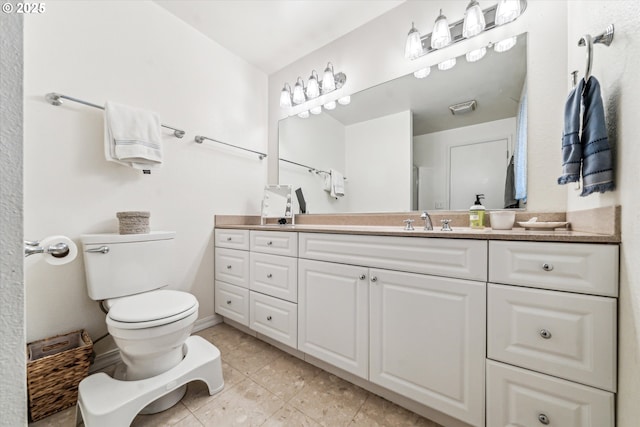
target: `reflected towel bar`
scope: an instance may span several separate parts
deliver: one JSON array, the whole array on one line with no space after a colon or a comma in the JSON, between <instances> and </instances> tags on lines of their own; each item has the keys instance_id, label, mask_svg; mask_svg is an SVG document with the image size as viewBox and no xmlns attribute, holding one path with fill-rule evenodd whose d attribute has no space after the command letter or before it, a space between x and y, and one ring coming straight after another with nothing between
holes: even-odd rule
<instances>
[{"instance_id":1,"label":"reflected towel bar","mask_svg":"<svg viewBox=\"0 0 640 427\"><path fill-rule=\"evenodd\" d=\"M326 171L322 170L309 166L299 163L288 160L283 158L279 158L279 160L285 162L299 166L308 169L308 172L312 173L321 174L319 173L331 175L331 172ZM343 177L344 180L347 180L347 177Z\"/></svg>"},{"instance_id":2,"label":"reflected towel bar","mask_svg":"<svg viewBox=\"0 0 640 427\"><path fill-rule=\"evenodd\" d=\"M53 92L45 94L45 99L51 104L55 106L59 106L64 103L60 99L64 99L75 102L95 108L99 109L104 110L104 107L93 103L65 95ZM185 131L167 125L161 124L162 127L167 128L173 130L174 136L178 138L183 138L185 134Z\"/></svg>"},{"instance_id":3,"label":"reflected towel bar","mask_svg":"<svg viewBox=\"0 0 640 427\"><path fill-rule=\"evenodd\" d=\"M258 155L259 159L261 160L268 156L267 155L267 154L260 152L241 147L204 136L199 135L195 137L195 142L201 144L206 140L207 140L228 146L235 148L253 153Z\"/></svg>"}]
</instances>

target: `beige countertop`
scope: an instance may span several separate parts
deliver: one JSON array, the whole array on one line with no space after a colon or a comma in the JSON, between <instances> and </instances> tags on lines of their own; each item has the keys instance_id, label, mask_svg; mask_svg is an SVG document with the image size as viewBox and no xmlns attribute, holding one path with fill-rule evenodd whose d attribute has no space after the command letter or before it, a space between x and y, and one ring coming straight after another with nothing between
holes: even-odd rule
<instances>
[{"instance_id":1,"label":"beige countertop","mask_svg":"<svg viewBox=\"0 0 640 427\"><path fill-rule=\"evenodd\" d=\"M566 242L593 243L620 243L620 206L612 206L580 211L564 212L544 212L516 211L516 225L512 230L494 230L490 228L490 214L487 219L487 227L483 229L472 229L468 227L468 213L435 211L431 213L434 231L424 231L419 212L397 213L351 214L316 214L296 215L296 224L279 225L273 221L266 225L260 225L260 217L253 215L215 215L215 228L261 230L269 231L321 233L415 237L494 240ZM571 229L541 230L527 230L518 226L517 222L526 221L535 216L540 221L567 221ZM452 232L441 231L440 219L451 219ZM414 219L415 230L409 231L404 230L403 219Z\"/></svg>"}]
</instances>

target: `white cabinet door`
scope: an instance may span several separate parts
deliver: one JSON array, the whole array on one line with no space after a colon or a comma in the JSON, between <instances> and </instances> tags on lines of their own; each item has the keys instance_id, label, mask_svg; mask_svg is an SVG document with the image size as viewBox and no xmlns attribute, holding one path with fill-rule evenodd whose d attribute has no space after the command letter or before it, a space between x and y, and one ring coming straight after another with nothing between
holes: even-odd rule
<instances>
[{"instance_id":1,"label":"white cabinet door","mask_svg":"<svg viewBox=\"0 0 640 427\"><path fill-rule=\"evenodd\" d=\"M297 258L288 257L251 252L250 257L250 282L249 287L252 291L256 291L264 294L283 299L296 303L297 301Z\"/></svg>"},{"instance_id":2,"label":"white cabinet door","mask_svg":"<svg viewBox=\"0 0 640 427\"><path fill-rule=\"evenodd\" d=\"M215 246L219 247L242 250L249 250L249 230L221 229L215 229Z\"/></svg>"},{"instance_id":3,"label":"white cabinet door","mask_svg":"<svg viewBox=\"0 0 640 427\"><path fill-rule=\"evenodd\" d=\"M220 248L216 248L214 257L215 261L215 279L246 288L249 287L249 251Z\"/></svg>"},{"instance_id":4,"label":"white cabinet door","mask_svg":"<svg viewBox=\"0 0 640 427\"><path fill-rule=\"evenodd\" d=\"M297 337L297 305L290 302L251 291L250 294L250 328L294 348L296 347Z\"/></svg>"},{"instance_id":5,"label":"white cabinet door","mask_svg":"<svg viewBox=\"0 0 640 427\"><path fill-rule=\"evenodd\" d=\"M475 426L484 426L484 396L486 283L408 273L371 269L369 273L371 286L370 337L371 348L370 361L370 381L380 385Z\"/></svg>"},{"instance_id":6,"label":"white cabinet door","mask_svg":"<svg viewBox=\"0 0 640 427\"><path fill-rule=\"evenodd\" d=\"M215 289L214 293L215 305L215 312L221 315L237 322L245 326L249 326L249 290L245 288L228 284L223 282L215 281Z\"/></svg>"},{"instance_id":7,"label":"white cabinet door","mask_svg":"<svg viewBox=\"0 0 640 427\"><path fill-rule=\"evenodd\" d=\"M337 367L366 379L368 372L368 351L369 285L367 268L300 259L298 267L299 276L298 283L298 349Z\"/></svg>"},{"instance_id":8,"label":"white cabinet door","mask_svg":"<svg viewBox=\"0 0 640 427\"><path fill-rule=\"evenodd\" d=\"M605 391L515 367L487 360L487 427L534 427L547 425L551 427L611 427L615 426L614 407L614 394Z\"/></svg>"}]
</instances>

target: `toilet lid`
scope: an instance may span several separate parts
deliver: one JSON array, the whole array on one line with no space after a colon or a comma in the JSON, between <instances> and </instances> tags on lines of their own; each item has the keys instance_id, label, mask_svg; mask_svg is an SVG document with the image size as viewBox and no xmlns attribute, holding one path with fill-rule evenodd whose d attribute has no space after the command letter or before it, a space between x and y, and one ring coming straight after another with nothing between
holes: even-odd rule
<instances>
[{"instance_id":1,"label":"toilet lid","mask_svg":"<svg viewBox=\"0 0 640 427\"><path fill-rule=\"evenodd\" d=\"M197 305L197 300L192 294L184 292L172 290L157 290L120 298L109 310L108 317L117 322L130 323L142 323L172 317L184 312L190 311L193 307Z\"/></svg>"}]
</instances>

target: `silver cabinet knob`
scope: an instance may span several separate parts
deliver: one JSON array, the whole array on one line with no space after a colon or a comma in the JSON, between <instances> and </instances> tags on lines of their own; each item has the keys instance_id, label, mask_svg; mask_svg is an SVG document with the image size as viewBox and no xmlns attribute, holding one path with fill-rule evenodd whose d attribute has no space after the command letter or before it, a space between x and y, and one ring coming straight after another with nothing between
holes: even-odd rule
<instances>
[{"instance_id":1,"label":"silver cabinet knob","mask_svg":"<svg viewBox=\"0 0 640 427\"><path fill-rule=\"evenodd\" d=\"M225 240L230 241L232 240L232 237L226 237L228 238Z\"/></svg>"},{"instance_id":2,"label":"silver cabinet knob","mask_svg":"<svg viewBox=\"0 0 640 427\"><path fill-rule=\"evenodd\" d=\"M84 252L91 253L100 253L105 254L109 253L109 249L110 250L108 246L102 246L98 248L94 248L88 249Z\"/></svg>"},{"instance_id":3,"label":"silver cabinet knob","mask_svg":"<svg viewBox=\"0 0 640 427\"><path fill-rule=\"evenodd\" d=\"M232 302L231 300L227 300L226 302L229 306Z\"/></svg>"},{"instance_id":4,"label":"silver cabinet knob","mask_svg":"<svg viewBox=\"0 0 640 427\"><path fill-rule=\"evenodd\" d=\"M551 422L550 421L547 415L542 413L538 415L538 418L539 422L545 425L547 425Z\"/></svg>"},{"instance_id":5,"label":"silver cabinet knob","mask_svg":"<svg viewBox=\"0 0 640 427\"><path fill-rule=\"evenodd\" d=\"M548 271L552 271L554 267L553 266L552 264L544 263L542 266L543 270Z\"/></svg>"},{"instance_id":6,"label":"silver cabinet knob","mask_svg":"<svg viewBox=\"0 0 640 427\"><path fill-rule=\"evenodd\" d=\"M543 338L546 339L550 339L552 336L551 332L546 329L542 329L539 331L539 335Z\"/></svg>"},{"instance_id":7,"label":"silver cabinet knob","mask_svg":"<svg viewBox=\"0 0 640 427\"><path fill-rule=\"evenodd\" d=\"M361 274L359 277L359 280L364 280L366 279L366 275L365 274Z\"/></svg>"},{"instance_id":8,"label":"silver cabinet knob","mask_svg":"<svg viewBox=\"0 0 640 427\"><path fill-rule=\"evenodd\" d=\"M227 269L231 269L233 267L231 265L227 265L226 267Z\"/></svg>"},{"instance_id":9,"label":"silver cabinet knob","mask_svg":"<svg viewBox=\"0 0 640 427\"><path fill-rule=\"evenodd\" d=\"M267 320L270 321L272 320L272 316L268 315L270 316L267 316Z\"/></svg>"},{"instance_id":10,"label":"silver cabinet knob","mask_svg":"<svg viewBox=\"0 0 640 427\"><path fill-rule=\"evenodd\" d=\"M268 241L267 244L269 246L270 246L274 243L272 241Z\"/></svg>"},{"instance_id":11,"label":"silver cabinet knob","mask_svg":"<svg viewBox=\"0 0 640 427\"><path fill-rule=\"evenodd\" d=\"M270 273L268 273L267 276L267 278L272 278L272 274Z\"/></svg>"},{"instance_id":12,"label":"silver cabinet knob","mask_svg":"<svg viewBox=\"0 0 640 427\"><path fill-rule=\"evenodd\" d=\"M378 280L377 276L372 276L371 279L372 282L377 282Z\"/></svg>"}]
</instances>

